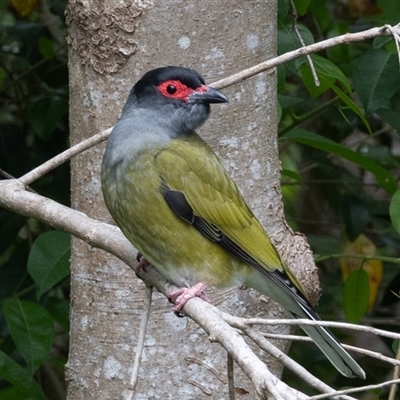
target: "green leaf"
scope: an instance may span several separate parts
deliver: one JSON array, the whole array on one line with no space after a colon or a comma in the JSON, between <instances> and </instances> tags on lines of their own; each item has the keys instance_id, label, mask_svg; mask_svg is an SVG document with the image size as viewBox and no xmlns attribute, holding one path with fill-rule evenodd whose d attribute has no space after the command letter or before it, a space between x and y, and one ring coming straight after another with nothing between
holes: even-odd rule
<instances>
[{"instance_id":1,"label":"green leaf","mask_svg":"<svg viewBox=\"0 0 400 400\"><path fill-rule=\"evenodd\" d=\"M351 323L358 323L368 309L369 291L369 281L367 272L361 269L359 270L352 271L345 282L344 289L344 311L346 319Z\"/></svg>"},{"instance_id":2,"label":"green leaf","mask_svg":"<svg viewBox=\"0 0 400 400\"><path fill-rule=\"evenodd\" d=\"M45 59L50 60L54 58L54 53L53 42L49 39L43 36L39 38L39 49L41 53Z\"/></svg>"},{"instance_id":3,"label":"green leaf","mask_svg":"<svg viewBox=\"0 0 400 400\"><path fill-rule=\"evenodd\" d=\"M283 93L285 89L286 79L286 71L284 66L283 65L279 65L277 68L277 87L278 93Z\"/></svg>"},{"instance_id":4,"label":"green leaf","mask_svg":"<svg viewBox=\"0 0 400 400\"><path fill-rule=\"evenodd\" d=\"M301 64L300 70L303 72L302 80L310 94L314 99L329 89L334 87L336 82L338 81L342 83L348 93L351 93L351 88L347 78L337 66L325 58L315 55L311 55L314 67L320 82L319 86L315 85L311 69L308 63Z\"/></svg>"},{"instance_id":5,"label":"green leaf","mask_svg":"<svg viewBox=\"0 0 400 400\"><path fill-rule=\"evenodd\" d=\"M399 346L399 341L400 340L396 339L392 342L392 346L391 346L394 353L396 354L398 350Z\"/></svg>"},{"instance_id":6,"label":"green leaf","mask_svg":"<svg viewBox=\"0 0 400 400\"><path fill-rule=\"evenodd\" d=\"M278 3L278 19L279 21L283 21L286 17L288 14L290 8L289 1L290 0L279 0Z\"/></svg>"},{"instance_id":7,"label":"green leaf","mask_svg":"<svg viewBox=\"0 0 400 400\"><path fill-rule=\"evenodd\" d=\"M340 89L336 86L334 84L331 88L338 96L347 106L350 109L360 118L366 127L369 133L372 133L370 126L363 113L353 100ZM321 76L321 80L325 79Z\"/></svg>"},{"instance_id":8,"label":"green leaf","mask_svg":"<svg viewBox=\"0 0 400 400\"><path fill-rule=\"evenodd\" d=\"M363 198L354 195L350 193L343 196L341 204L341 213L342 219L344 223L347 236L350 241L354 241L360 234L364 232L369 220L369 214L367 206Z\"/></svg>"},{"instance_id":9,"label":"green leaf","mask_svg":"<svg viewBox=\"0 0 400 400\"><path fill-rule=\"evenodd\" d=\"M303 98L292 96L286 96L279 94L278 95L278 100L283 110L290 108L298 104L300 104L305 101L304 100Z\"/></svg>"},{"instance_id":10,"label":"green leaf","mask_svg":"<svg viewBox=\"0 0 400 400\"><path fill-rule=\"evenodd\" d=\"M373 48L379 48L383 47L389 43L393 41L393 37L389 36L380 36L373 39Z\"/></svg>"},{"instance_id":11,"label":"green leaf","mask_svg":"<svg viewBox=\"0 0 400 400\"><path fill-rule=\"evenodd\" d=\"M47 302L46 307L47 311L51 314L55 321L57 321L64 330L65 332L69 332L70 326L70 321L69 317L70 305L69 301L53 297L50 297Z\"/></svg>"},{"instance_id":12,"label":"green leaf","mask_svg":"<svg viewBox=\"0 0 400 400\"><path fill-rule=\"evenodd\" d=\"M309 6L310 0L294 0L295 7L298 14L298 15L302 16L306 13Z\"/></svg>"},{"instance_id":13,"label":"green leaf","mask_svg":"<svg viewBox=\"0 0 400 400\"><path fill-rule=\"evenodd\" d=\"M0 246L0 254L4 252L8 246L14 242L16 236L25 223L26 218L12 212L4 209L0 209L0 239L1 237Z\"/></svg>"},{"instance_id":14,"label":"green leaf","mask_svg":"<svg viewBox=\"0 0 400 400\"><path fill-rule=\"evenodd\" d=\"M322 77L320 73L316 70L320 85L316 86L312 72L309 63L304 63L298 68L302 74L301 79L311 96L314 99L324 93L331 88L334 84L335 80L333 77L325 76L321 79Z\"/></svg>"},{"instance_id":15,"label":"green leaf","mask_svg":"<svg viewBox=\"0 0 400 400\"><path fill-rule=\"evenodd\" d=\"M9 386L4 389L0 391L0 400L36 400L37 398L32 393L32 392L22 388L14 386Z\"/></svg>"},{"instance_id":16,"label":"green leaf","mask_svg":"<svg viewBox=\"0 0 400 400\"><path fill-rule=\"evenodd\" d=\"M328 27L332 25L331 17L326 2L319 0L311 0L310 7L309 5L309 10L312 14L316 24L319 25L319 31L324 32Z\"/></svg>"},{"instance_id":17,"label":"green leaf","mask_svg":"<svg viewBox=\"0 0 400 400\"><path fill-rule=\"evenodd\" d=\"M301 178L300 175L296 172L291 170L285 169L283 169L281 173L282 176L285 176L290 178L299 182L301 182Z\"/></svg>"},{"instance_id":18,"label":"green leaf","mask_svg":"<svg viewBox=\"0 0 400 400\"><path fill-rule=\"evenodd\" d=\"M5 299L3 306L3 312L11 335L18 349L27 363L29 372L33 375L37 368L42 364L51 348L54 338L54 321L50 314L40 305L31 301L21 300L15 298Z\"/></svg>"},{"instance_id":19,"label":"green leaf","mask_svg":"<svg viewBox=\"0 0 400 400\"><path fill-rule=\"evenodd\" d=\"M62 119L68 113L68 101L66 97L56 93L55 92L52 96L38 99L32 102L31 106L29 108L29 118L34 131L42 140L48 140L52 135L54 130L60 123Z\"/></svg>"},{"instance_id":20,"label":"green leaf","mask_svg":"<svg viewBox=\"0 0 400 400\"><path fill-rule=\"evenodd\" d=\"M392 223L395 230L399 233L400 233L400 189L398 189L393 196L390 203L389 212Z\"/></svg>"},{"instance_id":21,"label":"green leaf","mask_svg":"<svg viewBox=\"0 0 400 400\"><path fill-rule=\"evenodd\" d=\"M47 291L67 276L69 275L70 241L70 235L63 232L55 231L49 231L39 236L34 243L28 259L28 271L37 285L37 298Z\"/></svg>"},{"instance_id":22,"label":"green leaf","mask_svg":"<svg viewBox=\"0 0 400 400\"><path fill-rule=\"evenodd\" d=\"M38 384L27 370L18 364L6 354L0 351L0 376L12 384L16 387L22 389L24 392L32 394L31 395L30 399L35 400L46 400L47 398Z\"/></svg>"},{"instance_id":23,"label":"green leaf","mask_svg":"<svg viewBox=\"0 0 400 400\"><path fill-rule=\"evenodd\" d=\"M399 135L400 135L400 113L391 109L385 108L381 108L376 111L376 112L379 116L396 130Z\"/></svg>"},{"instance_id":24,"label":"green leaf","mask_svg":"<svg viewBox=\"0 0 400 400\"><path fill-rule=\"evenodd\" d=\"M375 177L380 186L387 191L391 195L395 193L397 189L397 181L391 174L378 164L370 159L354 151L349 149L344 146L324 137L309 131L299 128L294 128L281 137L282 139L286 139L311 146L326 152L334 154L353 162L366 170L370 171Z\"/></svg>"},{"instance_id":25,"label":"green leaf","mask_svg":"<svg viewBox=\"0 0 400 400\"><path fill-rule=\"evenodd\" d=\"M351 93L351 87L347 78L341 70L333 63L327 59L323 57L316 55L312 55L312 59L315 67L318 73L324 75L324 76L333 78L343 84L347 92Z\"/></svg>"},{"instance_id":26,"label":"green leaf","mask_svg":"<svg viewBox=\"0 0 400 400\"><path fill-rule=\"evenodd\" d=\"M375 399L379 399L380 398L380 394L384 391L383 390L382 388L377 388L373 389L370 389L366 392L374 396Z\"/></svg>"},{"instance_id":27,"label":"green leaf","mask_svg":"<svg viewBox=\"0 0 400 400\"><path fill-rule=\"evenodd\" d=\"M366 114L370 114L374 112L378 109L385 106L390 99L400 87L400 79L398 59L396 54L392 54L382 49L372 49L361 56L354 68L353 75L353 80L355 88L364 107Z\"/></svg>"},{"instance_id":28,"label":"green leaf","mask_svg":"<svg viewBox=\"0 0 400 400\"><path fill-rule=\"evenodd\" d=\"M389 0L377 0L377 4L379 8L382 12L380 16L384 24L390 24L394 25L398 23L400 19L400 9L399 4L397 1Z\"/></svg>"}]
</instances>

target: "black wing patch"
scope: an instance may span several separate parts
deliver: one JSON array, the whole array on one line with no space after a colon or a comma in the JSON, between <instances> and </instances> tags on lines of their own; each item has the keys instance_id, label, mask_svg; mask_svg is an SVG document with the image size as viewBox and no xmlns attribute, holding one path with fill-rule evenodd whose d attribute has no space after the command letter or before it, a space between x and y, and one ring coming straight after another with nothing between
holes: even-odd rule
<instances>
[{"instance_id":1,"label":"black wing patch","mask_svg":"<svg viewBox=\"0 0 400 400\"><path fill-rule=\"evenodd\" d=\"M214 224L208 222L202 218L194 214L192 209L185 196L182 192L170 189L163 180L162 182L161 189L165 200L175 215L194 226L196 229L208 239L218 244L232 255L253 267L264 275L266 275L279 286L295 298L302 304L308 308L312 307L308 300L303 294L292 282L284 270L281 271L276 269L272 271L268 271L227 236Z\"/></svg>"},{"instance_id":2,"label":"black wing patch","mask_svg":"<svg viewBox=\"0 0 400 400\"><path fill-rule=\"evenodd\" d=\"M194 216L193 211L191 207L187 201L184 194L179 191L169 189L163 181L162 186L162 190L164 198L167 203L175 215L189 223L192 224L194 223Z\"/></svg>"}]
</instances>

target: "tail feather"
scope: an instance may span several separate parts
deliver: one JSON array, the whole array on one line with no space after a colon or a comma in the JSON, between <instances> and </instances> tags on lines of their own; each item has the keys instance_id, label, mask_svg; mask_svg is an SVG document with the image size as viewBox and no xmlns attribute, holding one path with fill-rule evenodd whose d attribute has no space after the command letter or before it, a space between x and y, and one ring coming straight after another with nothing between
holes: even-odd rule
<instances>
[{"instance_id":1,"label":"tail feather","mask_svg":"<svg viewBox=\"0 0 400 400\"><path fill-rule=\"evenodd\" d=\"M313 309L300 285L291 274L287 274L286 269L269 271L250 259L249 263L255 268L250 275L246 276L245 281L249 286L266 295L280 304L296 318L306 318L316 321L321 319ZM327 328L320 326L300 325L306 334L310 336L316 344L340 373L347 377L359 377L365 380L365 373L352 357L348 354ZM297 282L295 286L294 281Z\"/></svg>"},{"instance_id":2,"label":"tail feather","mask_svg":"<svg viewBox=\"0 0 400 400\"><path fill-rule=\"evenodd\" d=\"M301 325L300 326L307 335L311 337L316 344L325 355L336 368L340 372L347 377L359 377L365 380L365 373L361 367L358 364L347 352L335 338L331 332L326 328L321 326ZM300 303L301 308L304 312L306 317L311 320L320 320L319 316L311 309ZM292 313L296 319L302 316Z\"/></svg>"}]
</instances>

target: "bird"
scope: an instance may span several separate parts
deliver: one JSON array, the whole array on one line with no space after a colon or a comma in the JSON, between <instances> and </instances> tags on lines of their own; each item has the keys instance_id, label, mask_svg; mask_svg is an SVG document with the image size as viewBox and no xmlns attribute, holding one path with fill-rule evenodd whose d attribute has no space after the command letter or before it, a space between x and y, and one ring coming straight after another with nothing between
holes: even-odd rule
<instances>
[{"instance_id":1,"label":"bird","mask_svg":"<svg viewBox=\"0 0 400 400\"><path fill-rule=\"evenodd\" d=\"M138 250L142 257L139 265L151 264L168 280L179 288L168 295L175 303L175 311L179 314L187 301L194 296L209 300L204 292L207 286L224 287L244 284L269 297L281 305L295 318L321 319L310 304L304 289L279 254L268 235L247 204L242 194L212 149L195 131L209 118L211 103L227 103L228 99L222 92L206 84L202 76L193 69L175 66L167 66L148 71L138 80L131 90L119 118L108 139L102 163L101 175L103 196L109 212L125 236ZM309 335L338 371L345 376L365 378L365 372L325 327L302 325L302 329Z\"/></svg>"}]
</instances>

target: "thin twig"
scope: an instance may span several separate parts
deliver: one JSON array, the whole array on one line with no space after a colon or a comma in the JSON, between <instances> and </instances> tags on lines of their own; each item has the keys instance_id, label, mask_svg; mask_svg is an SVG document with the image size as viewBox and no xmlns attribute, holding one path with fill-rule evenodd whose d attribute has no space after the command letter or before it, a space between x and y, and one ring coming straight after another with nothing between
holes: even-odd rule
<instances>
[{"instance_id":1,"label":"thin twig","mask_svg":"<svg viewBox=\"0 0 400 400\"><path fill-rule=\"evenodd\" d=\"M234 377L234 364L233 359L229 352L227 354L227 368L228 382L229 400L235 400L235 396Z\"/></svg>"},{"instance_id":2,"label":"thin twig","mask_svg":"<svg viewBox=\"0 0 400 400\"><path fill-rule=\"evenodd\" d=\"M224 88L243 81L253 76L291 60L332 47L342 44L347 44L366 40L381 36L387 36L393 34L392 32L396 32L400 31L400 23L390 30L385 26L370 29L365 31L354 33L346 33L346 34L331 38L291 51L267 61L266 61L223 79L217 81L210 85L218 89Z\"/></svg>"},{"instance_id":3,"label":"thin twig","mask_svg":"<svg viewBox=\"0 0 400 400\"><path fill-rule=\"evenodd\" d=\"M2 169L1 167L0 170L0 176L3 176L8 179L15 179L15 177L10 174Z\"/></svg>"},{"instance_id":4,"label":"thin twig","mask_svg":"<svg viewBox=\"0 0 400 400\"><path fill-rule=\"evenodd\" d=\"M19 181L23 183L25 186L30 184L50 171L67 161L71 158L96 145L106 140L111 132L112 128L109 128L77 144L54 157L31 171L19 178Z\"/></svg>"},{"instance_id":5,"label":"thin twig","mask_svg":"<svg viewBox=\"0 0 400 400\"><path fill-rule=\"evenodd\" d=\"M397 380L392 380L384 382L379 384L363 386L358 388L354 388L338 391L334 394L339 395L361 392L362 391L367 391L371 390L385 387L389 385L396 384L400 383L400 379L395 379ZM328 398L332 398L330 394L320 394L322 395L318 395L310 397L309 396L309 400L319 400Z\"/></svg>"},{"instance_id":6,"label":"thin twig","mask_svg":"<svg viewBox=\"0 0 400 400\"><path fill-rule=\"evenodd\" d=\"M397 383L395 383L391 385L389 395L388 400L395 400L396 393L397 389ZM398 380L399 378L400 366L398 365L396 365L394 369L393 376L393 380ZM400 360L400 346L399 344L396 354L396 360Z\"/></svg>"},{"instance_id":7,"label":"thin twig","mask_svg":"<svg viewBox=\"0 0 400 400\"><path fill-rule=\"evenodd\" d=\"M132 400L134 395L135 388L137 383L141 359L145 341L145 339L150 312L152 299L152 286L146 285L144 304L143 314L140 327L137 343L135 355L134 363L129 386L128 392L126 400Z\"/></svg>"},{"instance_id":8,"label":"thin twig","mask_svg":"<svg viewBox=\"0 0 400 400\"><path fill-rule=\"evenodd\" d=\"M292 21L292 28L299 40L303 48L306 47L305 43L298 29L297 25L298 15L297 10L293 1L294 0L290 0L292 11L293 20ZM315 86L320 86L320 82L310 55L307 55L306 58L311 70Z\"/></svg>"},{"instance_id":9,"label":"thin twig","mask_svg":"<svg viewBox=\"0 0 400 400\"><path fill-rule=\"evenodd\" d=\"M353 346L342 343L340 344L347 350L374 358L392 365L395 366L400 366L400 360L390 357L383 355L383 354ZM262 334L265 338L279 340L299 341L313 343L314 341L309 337L305 336L293 335L273 334L266 332L262 332Z\"/></svg>"},{"instance_id":10,"label":"thin twig","mask_svg":"<svg viewBox=\"0 0 400 400\"><path fill-rule=\"evenodd\" d=\"M241 322L251 326L252 325L301 325L322 326L338 328L341 328L369 333L380 336L387 337L393 339L400 339L400 334L386 331L368 326L357 325L348 323L341 322L325 321L314 321L306 319L268 319L254 318L244 319L246 318L232 317L234 318L238 318L239 322ZM232 316L228 314L222 313L223 318L227 320L227 321L231 321Z\"/></svg>"}]
</instances>

